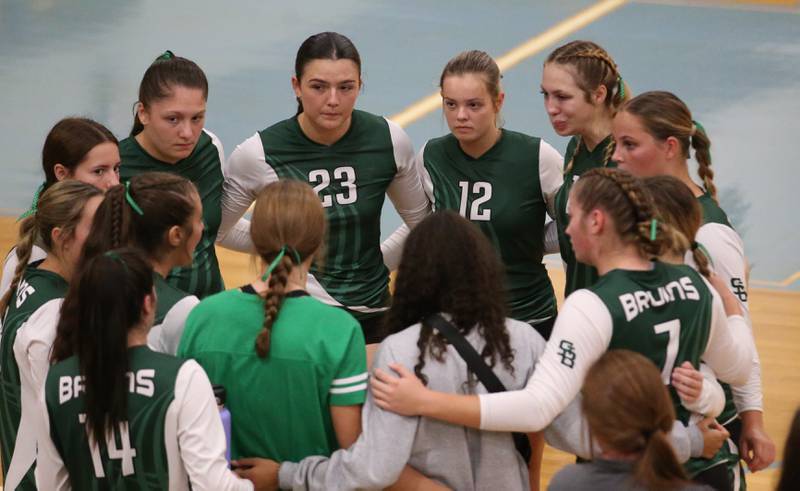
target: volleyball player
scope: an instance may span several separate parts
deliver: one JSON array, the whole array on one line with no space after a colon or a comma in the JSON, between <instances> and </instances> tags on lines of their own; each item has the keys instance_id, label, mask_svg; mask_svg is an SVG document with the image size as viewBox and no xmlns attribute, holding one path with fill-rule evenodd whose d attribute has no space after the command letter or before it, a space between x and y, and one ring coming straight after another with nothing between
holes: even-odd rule
<instances>
[{"instance_id":1,"label":"volleyball player","mask_svg":"<svg viewBox=\"0 0 800 491\"><path fill-rule=\"evenodd\" d=\"M203 220L205 228L195 252L193 265L174 269L167 277L167 282L183 291L201 298L224 289L214 245L217 238L223 246L249 252L247 221L241 221L218 237L218 231L220 227L224 153L221 142L216 136L204 128L208 90L208 82L202 69L194 62L167 51L154 61L146 71L140 84L135 119L130 136L120 142L120 152L122 160L121 175L125 180L144 172L157 171L175 173L192 181L198 190L203 207Z\"/></svg>"},{"instance_id":2,"label":"volleyball player","mask_svg":"<svg viewBox=\"0 0 800 491\"><path fill-rule=\"evenodd\" d=\"M120 159L117 140L107 128L91 119L70 117L60 120L48 133L42 151L42 165L45 176L45 181L35 194L31 209L22 216L24 217L36 211L39 195L55 183L65 179L75 179L93 185L103 191L119 183L119 173ZM17 249L13 247L5 259L0 283L0 298L7 292L19 260ZM29 262L39 261L45 258L46 253L39 245L34 245L31 251Z\"/></svg>"},{"instance_id":3,"label":"volleyball player","mask_svg":"<svg viewBox=\"0 0 800 491\"><path fill-rule=\"evenodd\" d=\"M381 117L354 108L361 85L361 57L350 39L335 32L323 32L307 38L298 49L292 85L299 104L297 115L268 127L247 139L235 149L229 160L223 200L222 235L238 221L266 184L283 179L298 179L313 185L328 216L329 234L323 269L312 265L308 281L308 293L326 303L345 308L359 320L368 343L379 342L378 326L381 313L386 310L389 298L388 273L380 248L380 217L385 195L389 196L404 221L412 226L429 213L429 204L413 166L413 150L408 136L398 125Z\"/></svg>"},{"instance_id":4,"label":"volleyball player","mask_svg":"<svg viewBox=\"0 0 800 491\"><path fill-rule=\"evenodd\" d=\"M97 211L84 251L84 261L104 252L124 246L135 247L144 253L154 270L155 291L158 299L154 324L148 335L148 344L154 350L171 354L176 354L188 314L199 301L196 296L188 294L166 281L170 271L177 267L191 267L193 253L203 233L202 204L195 186L187 179L175 174L160 172L147 172L133 176L126 184L110 188Z\"/></svg>"},{"instance_id":5,"label":"volleyball player","mask_svg":"<svg viewBox=\"0 0 800 491\"><path fill-rule=\"evenodd\" d=\"M49 365L49 352L55 336L61 303L69 283L77 272L83 245L88 235L95 211L102 199L102 192L94 186L77 180L70 179L53 184L38 199L35 212L24 219L20 226L20 239L16 247L20 259L8 290L0 300L0 312L3 316L0 340L0 449L2 453L4 486L8 489L36 489L33 474L33 466L36 459L39 397ZM30 262L34 241L40 243L47 255L42 260Z\"/></svg>"}]
</instances>

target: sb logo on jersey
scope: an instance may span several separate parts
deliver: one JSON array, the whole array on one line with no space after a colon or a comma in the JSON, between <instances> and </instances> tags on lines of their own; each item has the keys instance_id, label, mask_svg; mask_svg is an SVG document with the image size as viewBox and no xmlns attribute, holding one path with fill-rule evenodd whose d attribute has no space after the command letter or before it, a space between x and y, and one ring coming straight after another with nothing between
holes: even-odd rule
<instances>
[{"instance_id":1,"label":"sb logo on jersey","mask_svg":"<svg viewBox=\"0 0 800 491\"><path fill-rule=\"evenodd\" d=\"M569 368L573 368L576 357L576 353L574 349L574 345L570 341L562 340L559 344L559 350L558 354L561 358L561 363Z\"/></svg>"},{"instance_id":2,"label":"sb logo on jersey","mask_svg":"<svg viewBox=\"0 0 800 491\"><path fill-rule=\"evenodd\" d=\"M24 280L21 281L17 289L16 304L16 308L20 308L20 307L31 294L35 293L35 289L31 286Z\"/></svg>"},{"instance_id":3,"label":"sb logo on jersey","mask_svg":"<svg viewBox=\"0 0 800 491\"><path fill-rule=\"evenodd\" d=\"M743 282L740 278L735 278L731 278L731 283L732 291L742 302L746 302L748 298L747 290Z\"/></svg>"}]
</instances>

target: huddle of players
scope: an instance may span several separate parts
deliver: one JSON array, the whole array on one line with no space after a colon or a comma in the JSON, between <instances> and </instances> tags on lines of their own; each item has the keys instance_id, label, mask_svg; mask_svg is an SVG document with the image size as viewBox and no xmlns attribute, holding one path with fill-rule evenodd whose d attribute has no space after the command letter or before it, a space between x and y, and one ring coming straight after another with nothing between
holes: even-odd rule
<instances>
[{"instance_id":1,"label":"huddle of players","mask_svg":"<svg viewBox=\"0 0 800 491\"><path fill-rule=\"evenodd\" d=\"M308 37L298 51L292 84L299 103L298 114L248 137L225 161L220 141L203 127L209 86L200 67L166 51L144 72L132 135L120 142L100 123L69 117L52 128L42 151L46 181L20 226L20 240L4 264L0 350L0 435L6 487L34 489L34 469L41 488L116 487L248 489L253 485L230 472L224 459L224 439L209 381L226 386L233 418L233 458L258 456L280 461L241 460L237 472L262 486L264 474L286 486L358 488L437 480L461 490L481 483L460 481L477 472L442 454L450 474L414 458L421 434L434 442L456 437L432 423L420 430L391 419L390 410L488 430L531 432L551 428L551 438L578 454L580 432L559 429L557 416L569 408L592 364L607 350L628 349L642 353L658 367L676 408L675 442L695 439L692 455L684 467L690 478L724 489L742 488L740 455L754 471L771 464L775 449L763 429L760 376L747 308L746 265L742 242L717 204L707 134L680 99L664 91L632 96L612 58L594 42L572 41L552 52L544 65L541 88L554 131L570 138L565 159L544 140L497 126L504 98L497 64L483 51L465 51L448 62L439 81L450 134L427 141L415 156L406 132L389 120L354 108L361 84L359 53L348 38L333 32ZM500 357L508 393L465 396L454 395L467 380L454 380L441 356L444 344L423 319L444 311L493 364ZM214 244L259 255L265 270L252 284L224 292ZM434 270L479 269L494 259L476 252L487 239L505 274L494 298L490 273L475 282L456 281L434 289ZM497 434L520 473L479 473L487 484L526 488L538 473L537 451L530 462L519 462L507 435ZM560 314L541 256L549 252L561 253L567 273L566 301ZM406 224L380 245L380 211L387 194ZM368 399L365 345L379 342L394 332L376 356L372 395ZM415 375L399 367L399 378L385 370L392 362L416 362ZM454 210L483 233L472 237L457 219L440 211ZM693 183L687 166L692 148L703 186ZM388 292L388 270L399 267L395 300ZM714 449L698 449L697 435L718 439ZM407 460L385 445L406 442ZM481 307L498 315L475 313L484 296L497 300ZM470 247L457 254L459 232ZM252 222L242 217L255 200ZM297 387L301 390L276 393L274 387ZM421 264L441 251L441 261Z\"/></svg>"}]
</instances>

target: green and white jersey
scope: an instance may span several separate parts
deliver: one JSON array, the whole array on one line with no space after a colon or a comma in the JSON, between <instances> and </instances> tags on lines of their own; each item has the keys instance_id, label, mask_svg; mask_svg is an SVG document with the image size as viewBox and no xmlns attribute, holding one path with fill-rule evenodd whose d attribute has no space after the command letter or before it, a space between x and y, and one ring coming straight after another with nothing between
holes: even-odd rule
<instances>
[{"instance_id":1,"label":"green and white jersey","mask_svg":"<svg viewBox=\"0 0 800 491\"><path fill-rule=\"evenodd\" d=\"M743 324L729 325L720 299L707 282L688 266L668 265L656 261L648 271L614 270L606 274L590 289L579 289L566 299L544 353L534 373L522 391L481 395L481 428L499 431L539 431L549 424L576 396L591 365L608 349L629 349L638 351L652 360L661 369L663 382L669 385L673 367L687 360L697 362L702 357L721 379L740 383L747 377L751 364L752 348L739 344L731 330L746 328Z\"/></svg>"},{"instance_id":2,"label":"green and white jersey","mask_svg":"<svg viewBox=\"0 0 800 491\"><path fill-rule=\"evenodd\" d=\"M572 166L564 175L563 184L556 194L555 199L555 209L560 251L565 265L566 282L565 287L565 297L569 296L575 290L589 287L597 281L598 275L595 268L577 261L569 237L566 233L568 222L567 205L570 191L573 185L585 171L604 166L606 148L613 143L613 136L608 136L590 152L583 144L576 154L575 149L579 140L574 136L568 144L564 161L566 166L572 159ZM616 167L616 162L608 162L607 167Z\"/></svg>"},{"instance_id":3,"label":"green and white jersey","mask_svg":"<svg viewBox=\"0 0 800 491\"><path fill-rule=\"evenodd\" d=\"M366 399L367 377L364 338L358 322L344 310L326 305L302 292L290 292L286 297L271 331L270 348L267 358L260 358L255 351L255 341L262 328L264 317L263 299L249 287L226 291L203 300L189 315L179 349L179 355L196 359L204 369L213 383L223 385L227 392L226 407L230 410L232 424L231 455L233 459L255 455L279 461L289 460L296 461L310 455L330 455L338 446L330 414L331 406L361 405Z\"/></svg>"},{"instance_id":4,"label":"green and white jersey","mask_svg":"<svg viewBox=\"0 0 800 491\"><path fill-rule=\"evenodd\" d=\"M225 290L214 246L221 220L221 203L223 180L222 163L224 159L222 144L216 136L204 129L193 152L186 158L174 164L170 164L156 159L146 152L132 136L120 142L119 148L121 157L120 176L125 181L135 175L151 171L170 172L186 178L193 182L197 188L203 207L203 219L205 227L201 238L194 252L193 265L189 267L173 269L166 280L181 290L201 298Z\"/></svg>"},{"instance_id":5,"label":"green and white jersey","mask_svg":"<svg viewBox=\"0 0 800 491\"><path fill-rule=\"evenodd\" d=\"M422 179L424 188L435 209L449 209L457 212L477 225L493 244L505 266L507 294L512 318L534 324L555 315L556 303L551 282L542 261L544 242L545 213L553 214L553 199L562 182L561 156L554 148L539 138L503 129L497 143L477 159L464 153L455 137L451 134L428 141L417 155L416 165Z\"/></svg>"},{"instance_id":6,"label":"green and white jersey","mask_svg":"<svg viewBox=\"0 0 800 491\"><path fill-rule=\"evenodd\" d=\"M6 489L36 489L33 477L33 468L36 458L37 402L48 366L48 358L58 320L61 303L68 287L66 280L53 272L38 269L39 262L28 266L11 300L3 320L0 338L0 447L2 454L4 484Z\"/></svg>"},{"instance_id":7,"label":"green and white jersey","mask_svg":"<svg viewBox=\"0 0 800 491\"><path fill-rule=\"evenodd\" d=\"M252 483L238 478L229 471L225 457L225 437L217 407L209 381L202 369L195 363L152 351L144 345L128 349L129 363L127 409L127 419L112 428L106 441L97 442L87 434L84 379L80 371L77 357L71 357L51 367L45 386L44 432L46 436L42 438L36 477L41 489L115 490L120 489L155 490L221 489L252 490Z\"/></svg>"},{"instance_id":8,"label":"green and white jersey","mask_svg":"<svg viewBox=\"0 0 800 491\"><path fill-rule=\"evenodd\" d=\"M14 276L14 273L19 262L17 255L17 249L14 245L7 255L4 261L2 271L2 278L0 278L0 299L6 293L10 286ZM46 258L47 252L42 248L34 244L32 247L31 254L28 264L41 261Z\"/></svg>"},{"instance_id":9,"label":"green and white jersey","mask_svg":"<svg viewBox=\"0 0 800 491\"><path fill-rule=\"evenodd\" d=\"M154 271L154 286L157 298L156 312L153 326L148 334L148 346L155 351L174 355L177 351L178 346L185 326L185 322L192 308L200 302L196 296L187 294L169 283L159 274Z\"/></svg>"},{"instance_id":10,"label":"green and white jersey","mask_svg":"<svg viewBox=\"0 0 800 491\"><path fill-rule=\"evenodd\" d=\"M429 204L413 166L413 151L409 138L399 126L379 116L356 110L353 114L349 130L340 140L330 145L322 145L311 140L303 133L296 117L285 120L257 133L236 148L227 164L221 233L223 236L240 218L266 185L279 179L297 179L309 183L318 194L327 214L328 222L327 252L322 269L313 268L309 277L308 292L329 305L344 306L359 319L371 317L386 309L388 298L388 274L380 249L380 219L384 198L387 194L403 219L410 227L419 222L429 211Z\"/></svg>"}]
</instances>

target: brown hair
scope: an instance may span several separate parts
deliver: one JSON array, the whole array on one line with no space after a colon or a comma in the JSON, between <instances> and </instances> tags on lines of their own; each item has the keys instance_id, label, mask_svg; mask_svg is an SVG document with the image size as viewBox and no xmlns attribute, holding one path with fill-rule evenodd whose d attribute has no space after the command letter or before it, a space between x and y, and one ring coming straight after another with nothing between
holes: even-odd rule
<instances>
[{"instance_id":1,"label":"brown hair","mask_svg":"<svg viewBox=\"0 0 800 491\"><path fill-rule=\"evenodd\" d=\"M414 371L426 384L427 379L422 372L427 354L441 362L447 346L445 338L424 321L431 315L443 312L450 314L453 325L465 336L476 328L485 341L481 354L490 366L494 366L498 357L513 374L513 353L505 323L506 309L503 268L496 251L478 227L453 211L441 210L430 215L412 229L405 243L396 279L394 297L385 321L386 330L390 333L398 332L416 323L422 323L417 345L420 352Z\"/></svg>"},{"instance_id":2,"label":"brown hair","mask_svg":"<svg viewBox=\"0 0 800 491\"><path fill-rule=\"evenodd\" d=\"M71 172L82 162L93 148L102 143L113 143L116 147L118 143L116 138L105 126L89 118L69 117L61 120L53 126L46 138L42 150L42 165L45 176L45 188L58 181L54 169L56 164L61 164Z\"/></svg>"},{"instance_id":3,"label":"brown hair","mask_svg":"<svg viewBox=\"0 0 800 491\"><path fill-rule=\"evenodd\" d=\"M499 67L493 58L484 51L474 50L469 50L460 53L448 61L444 68L440 77L439 87L442 88L445 80L448 76L461 76L467 74L478 74L482 76L487 90L491 97L494 104L500 93L500 82L501 76Z\"/></svg>"},{"instance_id":4,"label":"brown hair","mask_svg":"<svg viewBox=\"0 0 800 491\"><path fill-rule=\"evenodd\" d=\"M575 40L556 48L546 59L545 64L554 63L564 66L570 70L577 86L583 91L586 101L591 103L591 93L602 85L606 88L605 106L613 117L625 101L630 98L630 90L622 79L617 65L607 51L593 41ZM604 156L604 165L608 164L614 152L613 140L606 149ZM583 141L578 137L577 145L573 154L573 158L565 167L565 173L569 172L572 167L574 156L579 150Z\"/></svg>"},{"instance_id":5,"label":"brown hair","mask_svg":"<svg viewBox=\"0 0 800 491\"><path fill-rule=\"evenodd\" d=\"M308 258L320 253L326 229L326 216L317 194L305 182L294 180L280 180L265 187L260 193L255 203L251 221L250 234L259 257L268 265L286 248L284 255L270 275L268 282L268 290L264 297L264 308L265 314L263 326L255 341L256 353L263 358L269 354L271 329L278 316L284 297L288 277L293 267Z\"/></svg>"},{"instance_id":6,"label":"brown hair","mask_svg":"<svg viewBox=\"0 0 800 491\"><path fill-rule=\"evenodd\" d=\"M633 479L645 489L657 491L679 489L686 484L687 477L672 448L667 435L671 430L675 415L672 401L661 379L661 374L653 362L637 352L625 350L612 350L605 353L589 370L582 389L582 408L587 420L591 434L599 439L602 446L628 454L641 454L634 466Z\"/></svg>"},{"instance_id":7,"label":"brown hair","mask_svg":"<svg viewBox=\"0 0 800 491\"><path fill-rule=\"evenodd\" d=\"M90 260L71 284L63 303L51 357L55 363L77 355L80 373L84 378L85 406L87 430L95 442L105 441L108 434L121 422L127 419L129 358L128 351L128 332L142 323L142 310L145 297L153 292L153 272L146 260L135 249L121 249L102 254Z\"/></svg>"},{"instance_id":8,"label":"brown hair","mask_svg":"<svg viewBox=\"0 0 800 491\"><path fill-rule=\"evenodd\" d=\"M705 189L716 202L717 190L713 181L714 172L711 167L710 140L703 127L695 124L690 111L686 104L674 94L664 91L651 91L641 94L625 103L621 110L638 117L645 130L654 138L661 141L665 141L670 137L676 138L680 144L683 154L686 158L690 157L690 146L695 150L695 159L698 163L698 175L702 179Z\"/></svg>"},{"instance_id":9,"label":"brown hair","mask_svg":"<svg viewBox=\"0 0 800 491\"><path fill-rule=\"evenodd\" d=\"M146 107L153 102L172 96L173 88L177 86L198 89L202 90L204 100L208 98L208 81L202 69L194 62L188 59L174 55L171 51L164 51L148 68L144 74L139 88L138 103ZM135 136L145 128L136 113L130 136Z\"/></svg>"},{"instance_id":10,"label":"brown hair","mask_svg":"<svg viewBox=\"0 0 800 491\"><path fill-rule=\"evenodd\" d=\"M641 180L620 169L597 168L586 172L576 183L573 188L573 203L577 202L585 213L598 208L602 209L612 218L616 232L624 242L636 243L642 257L650 259L661 256L665 250L687 249L689 245L688 241L678 230L657 217L652 198L645 189ZM655 239L651 241L651 236L654 218L656 229Z\"/></svg>"},{"instance_id":11,"label":"brown hair","mask_svg":"<svg viewBox=\"0 0 800 491\"><path fill-rule=\"evenodd\" d=\"M339 33L333 32L322 32L309 37L301 44L296 55L295 62L295 76L299 82L304 72L306 65L314 60L321 59L333 60L346 59L353 61L357 67L360 78L361 72L361 60L359 52L351 40L347 37ZM302 101L297 97L298 108L297 113L298 115L303 112L303 108Z\"/></svg>"},{"instance_id":12,"label":"brown hair","mask_svg":"<svg viewBox=\"0 0 800 491\"><path fill-rule=\"evenodd\" d=\"M18 261L9 289L0 301L0 316L4 312L17 288L30 259L34 244L42 246L49 255L53 251L52 234L53 229L59 227L62 231L62 237L68 237L72 235L82 216L84 207L88 200L96 196L101 196L102 192L94 186L72 179L55 183L42 194L37 203L37 208L34 213L23 220L20 225L18 241L16 245L16 253Z\"/></svg>"},{"instance_id":13,"label":"brown hair","mask_svg":"<svg viewBox=\"0 0 800 491\"><path fill-rule=\"evenodd\" d=\"M665 175L651 177L643 179L643 184L652 197L660 218L683 234L690 241L693 258L699 272L706 277L710 276L709 259L694 240L698 230L702 224L702 210L698 201L686 184L674 177ZM687 248L683 248L681 243L669 251L682 257L687 252Z\"/></svg>"},{"instance_id":14,"label":"brown hair","mask_svg":"<svg viewBox=\"0 0 800 491\"><path fill-rule=\"evenodd\" d=\"M790 427L788 433L784 447L784 455L780 478L776 491L792 491L800 488L800 408L795 413Z\"/></svg>"},{"instance_id":15,"label":"brown hair","mask_svg":"<svg viewBox=\"0 0 800 491\"><path fill-rule=\"evenodd\" d=\"M189 231L191 226L189 222L195 206L192 196L198 193L194 184L186 178L175 174L163 172L148 172L133 176L127 184L120 184L108 190L95 215L91 233L86 242L82 262L109 250L127 246L140 248L150 260L156 259L163 253L165 246L165 235L171 227L177 225ZM127 200L126 192L143 213L139 215Z\"/></svg>"}]
</instances>

